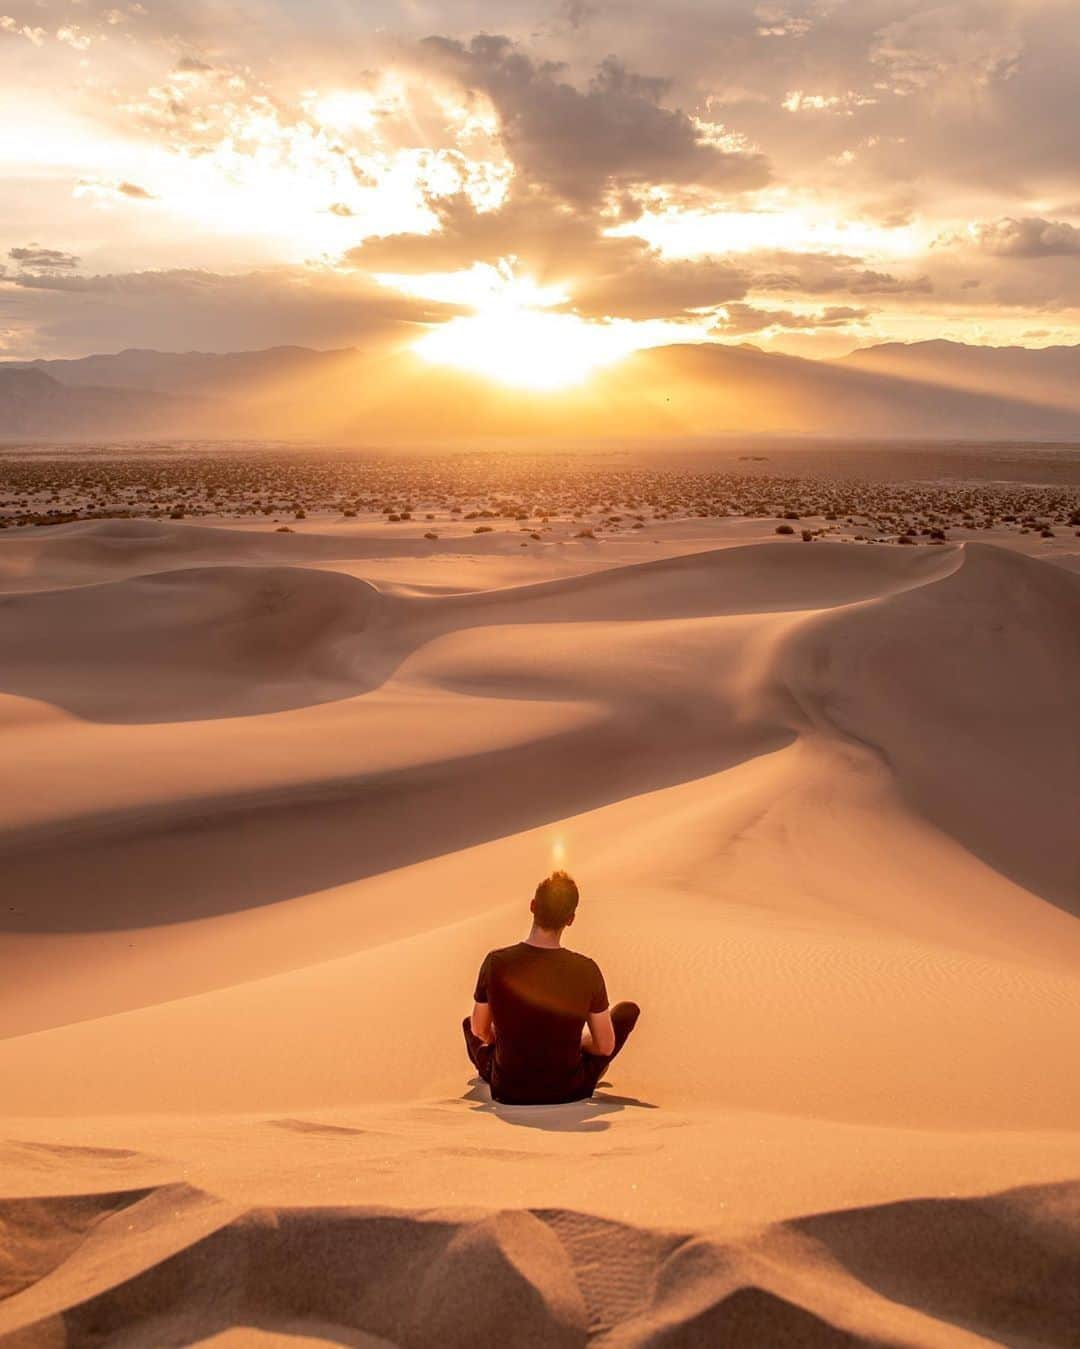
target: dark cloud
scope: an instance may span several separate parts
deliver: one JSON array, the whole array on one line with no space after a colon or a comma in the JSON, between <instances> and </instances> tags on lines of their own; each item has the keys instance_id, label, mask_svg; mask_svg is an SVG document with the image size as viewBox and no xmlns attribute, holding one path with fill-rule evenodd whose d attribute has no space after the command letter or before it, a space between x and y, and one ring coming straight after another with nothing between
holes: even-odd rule
<instances>
[{"instance_id":1,"label":"dark cloud","mask_svg":"<svg viewBox=\"0 0 1080 1349\"><path fill-rule=\"evenodd\" d=\"M1037 258L1080 254L1080 228L1065 222L1053 221L1038 217L1006 218L980 224L975 229L975 237L980 247L997 256L1016 258Z\"/></svg>"},{"instance_id":2,"label":"dark cloud","mask_svg":"<svg viewBox=\"0 0 1080 1349\"><path fill-rule=\"evenodd\" d=\"M829 306L816 313L801 314L788 310L768 310L744 303L725 304L726 317L718 322L712 331L721 335L738 335L751 333L774 327L790 330L813 330L847 326L865 319L870 313L866 309L848 306Z\"/></svg>"},{"instance_id":3,"label":"dark cloud","mask_svg":"<svg viewBox=\"0 0 1080 1349\"><path fill-rule=\"evenodd\" d=\"M24 273L0 280L5 321L16 329L19 355L74 355L137 346L169 350L240 350L288 344L327 348L410 342L422 329L417 325L446 320L460 310L407 297L362 278L319 269L281 267L233 276L192 269L84 276L56 273Z\"/></svg>"},{"instance_id":4,"label":"dark cloud","mask_svg":"<svg viewBox=\"0 0 1080 1349\"><path fill-rule=\"evenodd\" d=\"M711 258L667 262L641 238L604 235L605 218L591 211L570 206L539 189L514 189L500 210L480 213L463 194L431 201L440 227L429 235L405 234L370 240L346 254L347 263L370 272L421 273L466 270L479 261L493 265L510 260L543 286L564 286L570 297L567 308L585 317L680 318L697 309L710 308L746 294L743 270L727 260Z\"/></svg>"},{"instance_id":5,"label":"dark cloud","mask_svg":"<svg viewBox=\"0 0 1080 1349\"><path fill-rule=\"evenodd\" d=\"M496 263L507 257L516 257L537 280L546 284L567 279L593 267L633 262L648 248L641 240L609 239L601 235L602 220L592 211L571 207L544 190L516 180L506 200L497 211L479 211L464 193L428 200L438 226L429 234L406 233L370 239L345 254L347 263L373 271L418 273L465 270L477 262Z\"/></svg>"},{"instance_id":6,"label":"dark cloud","mask_svg":"<svg viewBox=\"0 0 1080 1349\"><path fill-rule=\"evenodd\" d=\"M503 146L519 172L530 183L539 184L569 202L581 205L596 202L613 189L641 183L699 183L738 192L763 186L769 179L768 163L759 153L726 149L709 142L696 122L684 111L662 106L670 85L666 78L638 75L610 55L601 62L583 90L567 80L562 63L534 60L506 36L478 35L467 43L444 37L427 38L422 47L436 65L467 88L487 95L499 116Z\"/></svg>"},{"instance_id":7,"label":"dark cloud","mask_svg":"<svg viewBox=\"0 0 1080 1349\"><path fill-rule=\"evenodd\" d=\"M576 287L570 307L580 315L588 317L623 317L633 319L667 318L678 319L689 317L696 311L711 309L745 295L747 290L747 277L744 271L729 261L710 257L690 260L665 261L655 253L647 252L623 269L589 277Z\"/></svg>"},{"instance_id":8,"label":"dark cloud","mask_svg":"<svg viewBox=\"0 0 1080 1349\"><path fill-rule=\"evenodd\" d=\"M591 18L598 13L600 7L587 0L562 0L559 11L560 17L572 30L577 31L584 27Z\"/></svg>"},{"instance_id":9,"label":"dark cloud","mask_svg":"<svg viewBox=\"0 0 1080 1349\"><path fill-rule=\"evenodd\" d=\"M40 270L44 271L67 270L77 268L80 259L75 255L55 249L44 248L36 244L20 247L14 247L9 250L8 257L22 268L35 271Z\"/></svg>"},{"instance_id":10,"label":"dark cloud","mask_svg":"<svg viewBox=\"0 0 1080 1349\"><path fill-rule=\"evenodd\" d=\"M891 273L866 267L863 258L852 255L774 251L760 251L748 256L746 262L752 273L753 290L820 295L832 294L883 295L928 294L934 289L929 275L921 274L910 277L899 277Z\"/></svg>"}]
</instances>

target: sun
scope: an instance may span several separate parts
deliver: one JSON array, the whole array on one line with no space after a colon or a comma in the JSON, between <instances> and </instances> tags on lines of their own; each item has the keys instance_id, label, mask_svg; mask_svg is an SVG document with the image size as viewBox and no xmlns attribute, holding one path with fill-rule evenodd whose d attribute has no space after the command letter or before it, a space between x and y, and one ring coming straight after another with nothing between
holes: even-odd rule
<instances>
[{"instance_id":1,"label":"sun","mask_svg":"<svg viewBox=\"0 0 1080 1349\"><path fill-rule=\"evenodd\" d=\"M533 309L510 307L455 318L428 333L415 344L414 350L427 360L476 373L498 382L525 390L548 391L571 387L585 381L598 367L613 362L633 348L624 335L605 326L586 323L573 315Z\"/></svg>"},{"instance_id":2,"label":"sun","mask_svg":"<svg viewBox=\"0 0 1080 1349\"><path fill-rule=\"evenodd\" d=\"M561 288L540 286L529 277L515 275L510 265L477 264L467 271L419 276L379 274L378 282L423 298L466 306L473 311L430 328L412 347L426 361L477 374L499 383L526 391L547 392L570 388L586 381L593 372L644 346L671 339L666 326L617 320L587 320L559 308L570 298Z\"/></svg>"}]
</instances>

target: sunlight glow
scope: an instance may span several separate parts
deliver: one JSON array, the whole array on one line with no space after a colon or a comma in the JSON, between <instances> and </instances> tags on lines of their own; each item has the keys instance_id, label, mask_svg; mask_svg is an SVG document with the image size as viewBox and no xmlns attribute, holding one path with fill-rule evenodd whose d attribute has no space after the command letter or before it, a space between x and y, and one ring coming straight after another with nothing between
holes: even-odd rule
<instances>
[{"instance_id":1,"label":"sunlight glow","mask_svg":"<svg viewBox=\"0 0 1080 1349\"><path fill-rule=\"evenodd\" d=\"M613 362L641 345L628 330L634 325L590 324L570 314L530 309L508 308L450 320L421 339L413 348L427 360L478 373L508 385L542 392L564 388L583 382L598 367Z\"/></svg>"},{"instance_id":2,"label":"sunlight glow","mask_svg":"<svg viewBox=\"0 0 1080 1349\"><path fill-rule=\"evenodd\" d=\"M466 271L417 275L377 273L374 278L382 284L410 295L442 303L462 305L479 311L494 312L527 309L544 309L565 303L569 297L563 288L551 286L540 286L531 277L518 277L506 262L497 267L485 263L476 263Z\"/></svg>"},{"instance_id":3,"label":"sunlight glow","mask_svg":"<svg viewBox=\"0 0 1080 1349\"><path fill-rule=\"evenodd\" d=\"M666 209L648 209L639 218L605 231L611 237L640 237L667 258L680 259L770 249L799 253L813 252L863 254L900 258L915 254L927 242L910 226L888 228L865 220L839 220L818 208L779 204L774 207L751 211L713 211Z\"/></svg>"},{"instance_id":4,"label":"sunlight glow","mask_svg":"<svg viewBox=\"0 0 1080 1349\"><path fill-rule=\"evenodd\" d=\"M556 307L568 303L570 297L559 287L538 285L531 277L516 275L508 261L496 267L479 263L467 271L421 276L378 274L380 283L419 297L468 307L476 312L454 318L430 329L413 347L426 360L479 374L503 384L531 391L554 391L583 383L595 370L642 348L676 340L702 340L705 326L656 321L638 322L627 320L588 321Z\"/></svg>"}]
</instances>

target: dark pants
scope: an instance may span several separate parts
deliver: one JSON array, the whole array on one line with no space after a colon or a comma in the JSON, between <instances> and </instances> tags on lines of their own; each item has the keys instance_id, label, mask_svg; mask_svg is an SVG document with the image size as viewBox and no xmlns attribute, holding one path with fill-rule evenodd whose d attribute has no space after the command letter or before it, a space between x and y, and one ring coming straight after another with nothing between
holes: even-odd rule
<instances>
[{"instance_id":1,"label":"dark pants","mask_svg":"<svg viewBox=\"0 0 1080 1349\"><path fill-rule=\"evenodd\" d=\"M611 1055L603 1056L583 1052L582 1056L585 1073L585 1086L578 1100L590 1097L603 1077L607 1067L620 1051L634 1028L640 1014L640 1008L634 1002L619 1002L610 1009L615 1036L615 1044ZM462 1024L468 1056L482 1079L490 1084L495 1045L482 1042L472 1031L470 1018L466 1017Z\"/></svg>"}]
</instances>

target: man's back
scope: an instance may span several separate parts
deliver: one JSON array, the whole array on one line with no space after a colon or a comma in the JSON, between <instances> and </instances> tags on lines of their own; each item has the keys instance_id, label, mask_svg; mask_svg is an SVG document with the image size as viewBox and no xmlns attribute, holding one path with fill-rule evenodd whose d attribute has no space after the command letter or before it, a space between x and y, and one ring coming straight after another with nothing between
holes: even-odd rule
<instances>
[{"instance_id":1,"label":"man's back","mask_svg":"<svg viewBox=\"0 0 1080 1349\"><path fill-rule=\"evenodd\" d=\"M482 964L475 992L475 1002L489 1004L496 1031L496 1043L491 1085L494 1098L507 1103L539 1103L575 1100L589 1091L582 1058L581 1033L588 1014L602 1012L609 1006L603 977L595 961L568 949L520 943L490 952Z\"/></svg>"}]
</instances>

